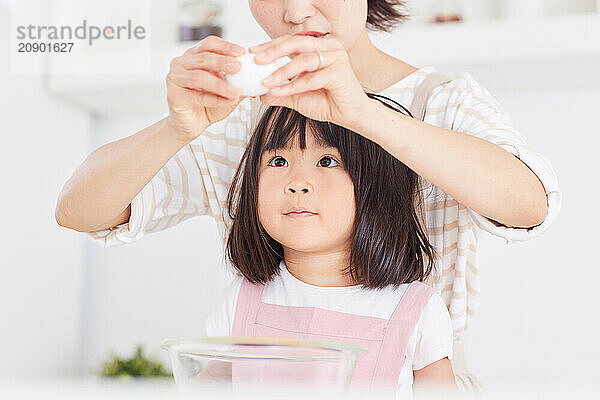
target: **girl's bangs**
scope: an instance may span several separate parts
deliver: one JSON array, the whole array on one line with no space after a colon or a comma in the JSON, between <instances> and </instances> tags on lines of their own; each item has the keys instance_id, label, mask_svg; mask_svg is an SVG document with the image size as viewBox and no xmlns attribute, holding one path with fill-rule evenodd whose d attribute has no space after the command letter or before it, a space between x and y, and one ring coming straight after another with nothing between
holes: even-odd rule
<instances>
[{"instance_id":1,"label":"girl's bangs","mask_svg":"<svg viewBox=\"0 0 600 400\"><path fill-rule=\"evenodd\" d=\"M265 116L267 119L265 125L265 129L261 130L262 135L261 142L261 146L262 152L271 151L289 147L289 142L296 138L299 140L299 145L302 150L306 149L306 131L309 130L318 144L338 148L339 144L339 137L333 133L330 124L309 119L296 111L285 107L272 107L269 113Z\"/></svg>"}]
</instances>

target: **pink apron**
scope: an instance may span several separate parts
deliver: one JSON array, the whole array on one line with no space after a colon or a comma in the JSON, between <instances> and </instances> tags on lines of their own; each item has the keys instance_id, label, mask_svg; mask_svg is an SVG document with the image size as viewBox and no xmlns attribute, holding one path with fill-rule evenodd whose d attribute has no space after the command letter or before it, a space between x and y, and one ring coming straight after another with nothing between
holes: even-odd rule
<instances>
[{"instance_id":1,"label":"pink apron","mask_svg":"<svg viewBox=\"0 0 600 400\"><path fill-rule=\"evenodd\" d=\"M328 310L319 308L276 305L262 302L262 297L265 285L253 284L244 278L239 292L232 334L236 336L266 336L341 342L367 347L370 351L359 356L356 362L349 389L370 387L394 390L398 388L399 375L405 361L408 342L423 311L434 291L429 285L416 281L411 283L397 305L389 320L385 319ZM252 373L238 368L234 364L231 376L235 382L237 375Z\"/></svg>"}]
</instances>

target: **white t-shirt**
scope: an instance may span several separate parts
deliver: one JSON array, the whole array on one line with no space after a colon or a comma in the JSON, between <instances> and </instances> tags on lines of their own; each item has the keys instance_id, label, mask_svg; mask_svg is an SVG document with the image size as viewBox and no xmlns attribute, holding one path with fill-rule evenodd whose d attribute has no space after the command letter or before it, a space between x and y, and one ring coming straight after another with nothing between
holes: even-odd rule
<instances>
[{"instance_id":1,"label":"white t-shirt","mask_svg":"<svg viewBox=\"0 0 600 400\"><path fill-rule=\"evenodd\" d=\"M314 307L341 312L385 319L389 319L409 284L400 285L396 290L392 285L380 290L365 289L359 286L337 287L324 287L308 284L296 278L288 271L284 261L280 262L280 274L276 276L265 287L262 299L265 303L288 306ZM453 331L450 316L442 298L436 293L429 300L409 340L407 348L407 357L399 376L397 397L408 398L412 397L413 370L419 370L434 362L447 357L452 360ZM231 336L237 301L243 277L237 274L223 292L217 304L208 315L205 325L206 336Z\"/></svg>"}]
</instances>

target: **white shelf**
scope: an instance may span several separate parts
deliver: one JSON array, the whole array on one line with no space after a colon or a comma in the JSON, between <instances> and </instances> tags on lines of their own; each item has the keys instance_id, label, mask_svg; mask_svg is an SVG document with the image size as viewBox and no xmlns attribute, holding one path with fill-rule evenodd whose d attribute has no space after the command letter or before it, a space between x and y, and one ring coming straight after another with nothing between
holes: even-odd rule
<instances>
[{"instance_id":1,"label":"white shelf","mask_svg":"<svg viewBox=\"0 0 600 400\"><path fill-rule=\"evenodd\" d=\"M600 53L600 15L593 13L579 15L547 18L528 21L494 21L475 23L456 23L432 24L406 29L398 28L392 35L378 34L371 35L373 42L384 51L410 63L421 64L445 64L485 63L498 61L579 56Z\"/></svg>"},{"instance_id":2,"label":"white shelf","mask_svg":"<svg viewBox=\"0 0 600 400\"><path fill-rule=\"evenodd\" d=\"M390 34L370 33L371 37L376 46L388 53L418 67L433 65L449 72L462 68L487 74L485 84L491 90L500 89L515 71L522 71L530 82L537 80L533 86L546 89L559 88L564 79L556 78L569 69L576 72L579 67L592 71L600 71L600 15L593 13L581 15L548 18L526 22L497 21L482 23L452 23L400 28ZM52 93L101 117L135 113L152 113L163 114L167 112L165 77L168 72L171 59L183 53L192 43L180 43L172 47L155 49L152 53L152 72L145 74L104 74L49 75L48 88ZM127 55L112 52L110 56L114 64L127 59ZM585 72L580 74L581 84L585 84ZM256 37L256 43L262 42L263 37ZM105 53L96 56L106 58ZM245 37L252 43L252 37Z\"/></svg>"},{"instance_id":3,"label":"white shelf","mask_svg":"<svg viewBox=\"0 0 600 400\"><path fill-rule=\"evenodd\" d=\"M151 73L99 74L50 74L47 83L48 90L53 94L72 104L100 117L129 114L130 113L167 113L166 90L166 84L165 79L170 67L170 62L173 58L181 55L193 44L187 43L182 43L175 46L155 49L151 52ZM130 58L126 51L118 52L112 51L110 57L114 63L123 63ZM106 54L97 54L98 59L106 58Z\"/></svg>"}]
</instances>

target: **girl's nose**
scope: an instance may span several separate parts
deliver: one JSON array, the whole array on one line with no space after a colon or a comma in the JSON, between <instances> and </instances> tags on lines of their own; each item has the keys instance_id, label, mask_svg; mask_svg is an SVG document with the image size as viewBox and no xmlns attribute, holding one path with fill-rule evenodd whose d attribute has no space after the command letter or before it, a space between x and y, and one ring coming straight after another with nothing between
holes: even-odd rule
<instances>
[{"instance_id":1,"label":"girl's nose","mask_svg":"<svg viewBox=\"0 0 600 400\"><path fill-rule=\"evenodd\" d=\"M286 190L287 193L295 193L298 191L302 191L300 192L305 193L312 192L312 187L307 183L291 183L287 185Z\"/></svg>"},{"instance_id":2,"label":"girl's nose","mask_svg":"<svg viewBox=\"0 0 600 400\"><path fill-rule=\"evenodd\" d=\"M300 190L304 193L308 193L309 189L305 187ZM296 193L296 189L292 188L294 187L290 187L288 188L290 192L295 193Z\"/></svg>"}]
</instances>

